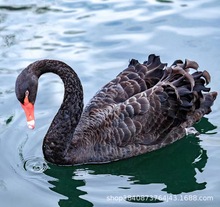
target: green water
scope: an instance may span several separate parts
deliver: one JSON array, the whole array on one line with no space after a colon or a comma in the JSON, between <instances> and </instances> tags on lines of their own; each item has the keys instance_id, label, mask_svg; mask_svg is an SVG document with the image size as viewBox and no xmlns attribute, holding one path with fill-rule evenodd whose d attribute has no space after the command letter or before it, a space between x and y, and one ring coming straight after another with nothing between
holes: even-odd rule
<instances>
[{"instance_id":1,"label":"green water","mask_svg":"<svg viewBox=\"0 0 220 207\"><path fill-rule=\"evenodd\" d=\"M220 75L219 63L220 51L220 2L216 0L179 0L175 1L135 0L128 1L122 0L110 0L67 1L51 0L38 1L2 0L0 3L0 155L0 197L1 205L5 207L32 207L39 206L43 207L112 206L213 206L219 206L220 200L219 192L220 188L220 148L219 125L220 119L219 96L217 99L211 113L200 121L195 127L201 134L197 137L190 135L167 147L157 151L130 159L102 165L89 165L65 167L48 164L44 161L41 148L43 138L52 120L62 101L63 93L63 86L61 80L55 75L47 74L40 79L38 95L35 106L36 128L32 131L27 128L24 114L14 94L14 84L17 76L21 70L33 61L46 58L61 60L72 66L79 76L83 84L86 104L98 89L112 79L123 69L127 66L129 59L134 58L143 62L151 52L161 56L162 61L170 64L176 59L187 59L195 60L199 63L201 70L208 70L212 78L210 86L214 91L220 91L219 79Z\"/></svg>"}]
</instances>

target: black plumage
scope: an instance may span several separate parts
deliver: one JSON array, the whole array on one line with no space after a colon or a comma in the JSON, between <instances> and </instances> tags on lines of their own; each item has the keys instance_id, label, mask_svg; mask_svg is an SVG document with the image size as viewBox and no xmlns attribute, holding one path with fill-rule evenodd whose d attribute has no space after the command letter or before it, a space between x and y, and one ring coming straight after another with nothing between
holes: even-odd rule
<instances>
[{"instance_id":1,"label":"black plumage","mask_svg":"<svg viewBox=\"0 0 220 207\"><path fill-rule=\"evenodd\" d=\"M22 71L18 77L16 83L16 94L18 99L22 104L26 89L30 92L31 101L34 103L37 91L37 81L40 76L47 72L53 72L60 76L64 83L65 91L63 102L50 127L44 139L43 150L45 158L50 162L62 165L69 165L89 163L103 163L127 158L149 152L160 148L172 143L185 135L185 128L190 127L203 116L211 111L211 107L216 97L217 92L210 92L206 86L210 81L210 74L206 71L197 71L191 74L189 72L189 68L198 69L198 65L195 61L186 60L184 63L180 60L175 61L170 67L160 61L159 56L149 55L148 60L142 64L133 58L129 63L128 68L124 70L115 78L98 91L83 111L83 90L79 79L77 75L69 66L62 62L54 60L43 60L35 62Z\"/></svg>"}]
</instances>

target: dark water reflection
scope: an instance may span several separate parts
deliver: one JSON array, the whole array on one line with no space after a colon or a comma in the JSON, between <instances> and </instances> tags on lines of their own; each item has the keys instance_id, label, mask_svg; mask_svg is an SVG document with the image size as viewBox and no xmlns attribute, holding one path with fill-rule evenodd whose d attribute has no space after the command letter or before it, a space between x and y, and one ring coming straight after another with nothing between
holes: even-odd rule
<instances>
[{"instance_id":1,"label":"dark water reflection","mask_svg":"<svg viewBox=\"0 0 220 207\"><path fill-rule=\"evenodd\" d=\"M148 184L161 184L166 187L158 188L158 192L163 191L170 194L179 194L185 192L191 192L204 189L206 188L206 182L199 182L196 177L197 173L202 173L208 160L207 151L201 147L199 138L193 135L189 135L172 145L158 151L129 159L102 165L89 165L70 167L62 167L53 165L49 165L49 169L44 173L56 179L49 182L55 186L50 189L67 197L67 199L59 200L59 205L63 207L72 204L75 206L92 206L92 203L88 200L83 199L81 196L90 192L94 186L89 186L88 182L92 177L87 175L111 175L110 177L106 176L106 180L111 179L112 176L127 177L127 181L130 185L122 186L118 182L115 187L118 188L123 189L123 193L116 196L126 195L126 190L134 187L134 185L145 185L143 194L150 195L151 193L148 189ZM203 118L195 127L199 131L207 132L216 128L208 120L207 118ZM96 188L101 188L104 186L108 185L108 181L105 183L96 176ZM103 192L106 190L103 189L102 199L108 200L109 196L109 192ZM80 189L84 186L83 190Z\"/></svg>"}]
</instances>

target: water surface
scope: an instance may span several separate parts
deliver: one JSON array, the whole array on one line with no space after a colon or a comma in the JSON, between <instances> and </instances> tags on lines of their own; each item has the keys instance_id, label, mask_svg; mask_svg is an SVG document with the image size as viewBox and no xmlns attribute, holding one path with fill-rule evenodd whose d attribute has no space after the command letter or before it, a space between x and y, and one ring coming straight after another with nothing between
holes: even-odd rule
<instances>
[{"instance_id":1,"label":"water surface","mask_svg":"<svg viewBox=\"0 0 220 207\"><path fill-rule=\"evenodd\" d=\"M161 56L162 61L170 64L176 59L189 59L196 60L199 64L201 69L209 71L212 77L210 87L219 92L220 22L220 4L218 0L207 0L169 1L141 0L137 1L113 0L68 1L50 0L39 1L1 0L0 5L0 156L0 203L6 207L30 206L34 207L79 206L145 206L147 202L152 206L217 206L220 201L219 193L220 189L219 167L220 157L219 125L220 121L219 96L213 108L213 112L201 120L196 127L201 133L200 137L188 136L170 146L152 153L121 161L102 165L89 165L69 167L64 167L48 164L44 161L41 148L43 138L62 100L63 92L63 86L61 80L55 75L47 74L40 79L39 90L35 106L36 114L36 128L33 132L27 129L23 112L14 94L14 84L17 76L21 70L33 61L46 58L61 60L72 66L79 76L83 84L86 104L99 88L112 79L123 69L127 66L129 59L136 58L142 63L151 52Z\"/></svg>"}]
</instances>

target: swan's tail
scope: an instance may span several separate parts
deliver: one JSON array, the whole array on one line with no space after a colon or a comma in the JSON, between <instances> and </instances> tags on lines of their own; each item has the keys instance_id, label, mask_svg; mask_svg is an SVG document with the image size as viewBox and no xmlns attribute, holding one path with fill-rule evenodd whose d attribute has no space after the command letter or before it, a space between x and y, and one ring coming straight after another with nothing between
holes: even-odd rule
<instances>
[{"instance_id":1,"label":"swan's tail","mask_svg":"<svg viewBox=\"0 0 220 207\"><path fill-rule=\"evenodd\" d=\"M205 86L210 83L211 77L207 71L198 71L198 67L199 67L197 63L193 61L186 60L184 64L181 60L176 60L170 67L166 67L163 75L157 85L159 85L163 87L169 97L170 105L175 105L169 108L171 108L168 115L172 116L172 110L174 115L176 116L176 123L181 123L185 121L187 123L187 127L192 126L196 122L200 120L204 115L211 112L211 108L217 95L217 92L209 92L211 89ZM188 73L190 68L194 69L197 71L193 73ZM180 103L176 105L176 100ZM175 109L178 107L178 110Z\"/></svg>"},{"instance_id":2,"label":"swan's tail","mask_svg":"<svg viewBox=\"0 0 220 207\"><path fill-rule=\"evenodd\" d=\"M151 90L156 94L160 101L162 110L166 117L166 119L162 122L160 122L160 130L161 134L156 141L158 143L162 143L163 146L172 143L177 140L182 138L185 134L185 129L192 126L202 118L205 114L209 114L211 112L211 108L217 96L217 92L209 92L210 88L205 87L210 81L210 74L206 71L198 71L197 72L198 66L197 62L186 60L184 64L181 60L177 60L169 67L165 67L163 71L163 75L159 81ZM190 68L194 69L197 71L192 73L188 73Z\"/></svg>"},{"instance_id":3,"label":"swan's tail","mask_svg":"<svg viewBox=\"0 0 220 207\"><path fill-rule=\"evenodd\" d=\"M160 57L153 54L148 56L148 60L141 64L136 60L132 59L129 64L129 68L124 71L134 71L145 81L146 87L142 91L149 89L154 87L157 91L160 101L164 108L164 111L168 110L168 114L172 119L176 119L175 126L191 118L194 120L194 117L198 121L203 115L210 113L213 103L217 95L217 92L213 92L209 93L210 89L207 86L211 79L209 73L206 71L198 71L199 66L195 61L187 60L186 59L184 63L182 60L177 60L168 68L166 63L161 63ZM195 116L192 114L199 112L200 116ZM193 73L190 73L190 69L197 70ZM159 91L158 86L163 88L162 91ZM138 85L142 86L141 84Z\"/></svg>"}]
</instances>

